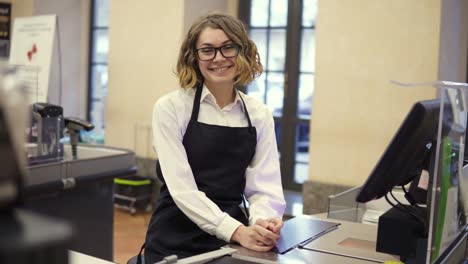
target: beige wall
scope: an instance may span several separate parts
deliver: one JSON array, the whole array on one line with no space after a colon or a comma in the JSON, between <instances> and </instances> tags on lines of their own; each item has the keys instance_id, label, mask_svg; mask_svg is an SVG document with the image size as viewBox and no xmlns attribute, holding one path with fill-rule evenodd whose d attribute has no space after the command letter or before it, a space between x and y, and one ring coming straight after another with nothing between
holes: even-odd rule
<instances>
[{"instance_id":1,"label":"beige wall","mask_svg":"<svg viewBox=\"0 0 468 264\"><path fill-rule=\"evenodd\" d=\"M210 10L216 10L224 12L236 12L232 5L218 0L191 1L185 0L165 1L139 0L138 5L133 5L129 9L129 2L125 0L112 0L110 9L109 54L109 77L106 113L106 145L135 149L139 156L154 157L151 147L151 139L148 135L151 124L152 107L155 101L160 97L178 87L178 81L174 73L179 47L186 29L194 19Z\"/></svg>"},{"instance_id":2,"label":"beige wall","mask_svg":"<svg viewBox=\"0 0 468 264\"><path fill-rule=\"evenodd\" d=\"M151 122L152 107L157 98L178 86L174 73L177 52L183 29L184 0L167 1L141 0L138 5L134 5L129 9L129 2L124 0L115 0L111 2L110 11L109 36L109 73L108 92L106 110L106 144L109 145L134 149L135 125L149 126ZM152 142L146 142L149 146Z\"/></svg>"},{"instance_id":3,"label":"beige wall","mask_svg":"<svg viewBox=\"0 0 468 264\"><path fill-rule=\"evenodd\" d=\"M90 12L91 0L80 0L80 11L81 15L80 26L80 34L81 36L79 40L80 49L79 68L80 75L78 87L81 96L79 106L80 112L76 115L83 118L87 118L88 95L89 81L88 83L89 73L89 55L88 57L90 46L90 16L91 16Z\"/></svg>"},{"instance_id":4,"label":"beige wall","mask_svg":"<svg viewBox=\"0 0 468 264\"><path fill-rule=\"evenodd\" d=\"M462 29L460 33L460 40L459 40L461 43L459 47L460 48L459 52L459 56L462 58L466 58L468 61L468 1L460 1L462 2L460 8L463 11L460 13L461 19L460 17L460 22L462 26ZM460 76L465 76L465 78L461 80L468 82L468 62L464 64L462 60L459 72Z\"/></svg>"},{"instance_id":5,"label":"beige wall","mask_svg":"<svg viewBox=\"0 0 468 264\"><path fill-rule=\"evenodd\" d=\"M466 69L467 63L467 55L468 15L468 1L450 0L445 0L441 2L441 20L440 41L439 64L439 71L438 75L440 80L459 81L463 82L466 81L467 73Z\"/></svg>"},{"instance_id":6,"label":"beige wall","mask_svg":"<svg viewBox=\"0 0 468 264\"><path fill-rule=\"evenodd\" d=\"M34 15L43 15L56 14L58 21L58 27L57 31L60 38L61 58L61 75L62 80L60 81L59 57L57 52L59 47L57 41L55 44L51 67L51 73L49 81L49 102L59 104L63 106L65 116L76 116L82 118L86 117L87 93L87 76L88 68L83 66L82 57L88 58L87 43L81 41L83 38L88 40L89 31L89 27L83 30L82 27L88 25L89 17L82 15L89 13L89 9L83 11L81 7L86 7L85 3L91 0L34 0Z\"/></svg>"},{"instance_id":7,"label":"beige wall","mask_svg":"<svg viewBox=\"0 0 468 264\"><path fill-rule=\"evenodd\" d=\"M12 18L13 20L16 16L17 17L29 16L33 14L34 5L34 1L32 0L3 0L3 2L8 2L12 3Z\"/></svg>"},{"instance_id":8,"label":"beige wall","mask_svg":"<svg viewBox=\"0 0 468 264\"><path fill-rule=\"evenodd\" d=\"M224 1L216 0L185 0L184 25L185 32L188 30L194 20L200 16L214 11L226 13L237 17L237 12L238 0L222 0Z\"/></svg>"},{"instance_id":9,"label":"beige wall","mask_svg":"<svg viewBox=\"0 0 468 264\"><path fill-rule=\"evenodd\" d=\"M316 78L311 125L310 160L310 171L309 180L344 185L360 185L367 177L413 103L418 100L435 98L435 91L430 88L403 88L389 84L390 80L409 82L431 81L438 79L439 47L439 40L441 17L441 0L423 0L413 1L399 0L385 1L363 0L327 0L319 1L316 48Z\"/></svg>"}]
</instances>

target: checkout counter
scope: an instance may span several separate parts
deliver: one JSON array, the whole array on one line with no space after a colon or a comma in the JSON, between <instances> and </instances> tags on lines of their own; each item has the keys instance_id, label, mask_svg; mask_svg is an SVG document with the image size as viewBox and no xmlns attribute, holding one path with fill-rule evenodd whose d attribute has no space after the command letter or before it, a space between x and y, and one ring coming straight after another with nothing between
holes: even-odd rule
<instances>
[{"instance_id":1,"label":"checkout counter","mask_svg":"<svg viewBox=\"0 0 468 264\"><path fill-rule=\"evenodd\" d=\"M327 218L327 214L318 214L320 215L299 216L299 218L341 223L339 228L325 234L309 242L296 247L284 254L280 254L273 252L258 252L247 249L237 245L229 245L225 248L220 250L229 249L233 249L222 252L215 251L203 254L169 263L187 264L191 263L232 264L248 264L252 263L275 264L281 263L288 264L314 263L315 264L330 264L343 263L352 264L393 263L400 263L399 256L391 255L375 251L377 232L377 226ZM452 263L461 264L466 257L467 243L467 232L465 231L463 235L453 249L441 263ZM75 252L69 252L70 260L70 264L82 264L86 263L101 264L112 263L107 261L98 259ZM227 254L224 256L219 256L223 254Z\"/></svg>"},{"instance_id":2,"label":"checkout counter","mask_svg":"<svg viewBox=\"0 0 468 264\"><path fill-rule=\"evenodd\" d=\"M237 245L229 245L225 247L233 250L229 252L223 252L228 256L220 256L221 252L215 251L168 263L210 263L214 264L221 263L236 263L241 264L256 263L273 264L282 263L286 264L305 263L329 264L344 263L354 264L389 263L400 263L400 256L388 254L376 251L378 228L377 223L379 216L388 209L388 204L382 199L369 202L365 204L355 202L355 198L361 188L357 187L336 195L330 196L329 201L328 212L314 215L303 215L286 221L282 231L282 237L299 243L291 245L291 249L283 254L273 252L256 252ZM452 263L457 264L466 263L468 251L467 242L468 233L466 228L441 256L437 263ZM323 221L330 223L338 223L337 228L331 228L310 239L303 241L304 234L309 235L314 234L313 227L309 222L318 222ZM394 194L398 197L405 194L397 190ZM74 264L85 263L78 260ZM134 258L130 263L136 263ZM298 241L295 236L301 237ZM291 222L295 224L288 226Z\"/></svg>"},{"instance_id":3,"label":"checkout counter","mask_svg":"<svg viewBox=\"0 0 468 264\"><path fill-rule=\"evenodd\" d=\"M375 250L377 234L377 226L373 225L331 219L327 219L326 214L319 214L321 215L300 216L300 218L317 220L322 220L336 222L340 223L340 227L309 242L300 245L283 254L279 254L274 252L258 252L247 249L237 245L228 245L227 248L235 250L234 252L226 253L226 256L221 256L215 251L169 263L187 264L191 263L232 264L249 264L253 263L274 264L282 263L287 264L297 264L302 263L309 264L334 264L338 263L357 264L388 263L401 263L398 256L377 252ZM465 264L467 256L467 231L464 232L449 250L445 256L435 263ZM77 264L85 263L78 260L70 263ZM97 264L108 262L94 262Z\"/></svg>"},{"instance_id":4,"label":"checkout counter","mask_svg":"<svg viewBox=\"0 0 468 264\"><path fill-rule=\"evenodd\" d=\"M279 254L271 252L264 253L251 251L237 246L231 246L239 250L232 255L237 259L247 260L256 263L317 263L321 264L344 263L382 263L386 261L399 261L398 256L394 256L387 254L376 252L375 247L377 230L377 226L330 219L326 219L326 214L306 216L298 216L304 218L317 219L340 223L340 226L336 229L300 246L296 247L290 251L284 254Z\"/></svg>"},{"instance_id":5,"label":"checkout counter","mask_svg":"<svg viewBox=\"0 0 468 264\"><path fill-rule=\"evenodd\" d=\"M200 255L185 259L181 259L173 263L229 263L233 264L236 263L243 264L254 263L275 264L279 263L290 264L314 263L321 264L335 264L339 263L356 264L361 264L382 263L385 261L398 261L398 257L386 254L375 252L375 243L377 227L372 225L362 224L345 221L326 219L326 214L306 216L299 216L300 218L311 219L316 219L341 223L338 229L332 231L300 247L297 247L284 254L280 254L273 252L258 252L247 249L237 245L228 245L227 247L235 251L227 254L231 256L222 257L217 256L217 252L211 252L202 257L203 260L197 259ZM86 263L105 264L109 262L74 252L69 252L70 264L82 264ZM355 241L345 242L350 239Z\"/></svg>"},{"instance_id":6,"label":"checkout counter","mask_svg":"<svg viewBox=\"0 0 468 264\"><path fill-rule=\"evenodd\" d=\"M21 208L45 216L66 221L72 226L75 236L72 240L69 249L74 250L100 258L109 260L113 260L113 224L114 178L132 175L136 173L136 166L135 155L132 151L99 145L90 145L78 144L81 131L89 131L95 128L92 124L82 119L63 116L63 110L61 106L45 103L34 103L31 108L31 121L26 130L27 138L26 149L28 162L25 167L25 174L23 178L22 199ZM65 133L69 135L69 143L64 143Z\"/></svg>"},{"instance_id":7,"label":"checkout counter","mask_svg":"<svg viewBox=\"0 0 468 264\"><path fill-rule=\"evenodd\" d=\"M35 103L28 108L23 92L28 88L16 79L16 69L7 67L0 67L0 158L2 162L0 176L0 263L30 264L35 263L67 263L69 249L101 259L113 260L113 206L114 178L136 174L136 164L134 152L128 150L103 146L77 144L81 130L91 130L93 125L81 119L64 117L62 107L44 103ZM64 132L70 134L70 143L65 143Z\"/></svg>"},{"instance_id":8,"label":"checkout counter","mask_svg":"<svg viewBox=\"0 0 468 264\"><path fill-rule=\"evenodd\" d=\"M69 262L68 249L101 259L113 260L113 208L114 178L136 174L135 154L128 150L103 146L62 144L58 139L62 137L60 133L43 133L36 144L27 144L28 162L26 162L23 134L26 130L18 119L22 104L22 98L10 92L5 95L0 84L0 157L2 161L0 179L0 263L30 264L55 263L60 264ZM55 118L54 124L60 124L56 126L42 125L42 131L61 131L60 118Z\"/></svg>"},{"instance_id":9,"label":"checkout counter","mask_svg":"<svg viewBox=\"0 0 468 264\"><path fill-rule=\"evenodd\" d=\"M323 220L329 222L336 222L341 224L338 228L300 247L296 247L284 254L280 254L273 252L258 252L247 249L237 245L229 245L225 247L233 250L225 252L226 256L219 256L219 254L224 254L215 251L180 260L172 263L211 263L215 264L220 263L236 263L243 264L254 263L275 264L279 263L290 264L312 263L323 264L335 264L339 263L356 264L361 264L382 263L385 261L398 261L398 256L394 256L382 253L375 252L375 243L377 230L377 226L330 219L326 219L326 214L306 216L298 216L304 219ZM84 255L70 250L69 255L71 264L82 264L86 263L101 264L112 263L107 261Z\"/></svg>"},{"instance_id":10,"label":"checkout counter","mask_svg":"<svg viewBox=\"0 0 468 264\"><path fill-rule=\"evenodd\" d=\"M356 203L356 198L361 188L357 187L329 197L328 212L320 214L299 216L295 218L327 221L341 224L337 228L318 236L313 239L297 245L291 250L282 255L272 252L255 252L236 245L228 246L238 250L230 255L235 261L225 263L314 263L323 264L348 263L352 264L357 263L383 263L387 262L394 263L400 263L400 256L388 254L376 251L379 217L390 208L383 198L366 203ZM461 232L448 248L441 253L436 263L464 264L468 263L468 227L466 223ZM396 189L394 195L398 198L405 196L403 192ZM302 226L297 224L297 229L305 233L309 231ZM291 236L287 229L283 228L282 236ZM463 173L468 175L468 166L464 166ZM235 262L238 260L248 261L250 262ZM211 263L224 263L214 261Z\"/></svg>"},{"instance_id":11,"label":"checkout counter","mask_svg":"<svg viewBox=\"0 0 468 264\"><path fill-rule=\"evenodd\" d=\"M76 236L72 241L69 249L107 260L113 260L113 220L114 216L113 195L114 189L113 178L136 174L135 156L132 151L116 148L93 145L79 145L77 149L77 158L73 159L70 145L64 144L64 156L62 160L27 166L27 173L25 178L22 208L43 215L67 221L72 226Z\"/></svg>"}]
</instances>

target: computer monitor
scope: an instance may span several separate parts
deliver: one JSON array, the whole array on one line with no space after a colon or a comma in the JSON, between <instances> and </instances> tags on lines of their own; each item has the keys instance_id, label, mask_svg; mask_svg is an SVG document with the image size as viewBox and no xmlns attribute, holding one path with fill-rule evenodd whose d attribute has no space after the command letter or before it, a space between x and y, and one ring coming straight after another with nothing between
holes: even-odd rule
<instances>
[{"instance_id":1,"label":"computer monitor","mask_svg":"<svg viewBox=\"0 0 468 264\"><path fill-rule=\"evenodd\" d=\"M466 106L461 92L447 91L443 90L441 99L417 102L412 108L356 197L356 201L364 203L384 196L393 207L383 214L379 219L376 251L398 255L412 263L438 263L449 254L463 232L466 222L463 216L463 192L462 184L463 177L460 164L463 160L464 140L466 129ZM387 196L396 186L402 186L410 205L403 204L394 197L395 204ZM411 182L411 187L424 185L420 182L425 182L425 189L411 188L408 192L404 186ZM413 190L419 190L419 200L415 202ZM442 104L444 111L439 111ZM438 122L441 115L443 122ZM419 205L426 202L427 206ZM428 251L428 246L434 250Z\"/></svg>"},{"instance_id":2,"label":"computer monitor","mask_svg":"<svg viewBox=\"0 0 468 264\"><path fill-rule=\"evenodd\" d=\"M397 186L403 186L420 176L422 170L429 171L429 163L431 151L435 151L437 138L439 119L440 99L416 102L415 103L373 170L362 187L356 198L357 202L364 203L384 196ZM444 126L443 133L446 133L446 128L450 127L451 120L444 120Z\"/></svg>"}]
</instances>

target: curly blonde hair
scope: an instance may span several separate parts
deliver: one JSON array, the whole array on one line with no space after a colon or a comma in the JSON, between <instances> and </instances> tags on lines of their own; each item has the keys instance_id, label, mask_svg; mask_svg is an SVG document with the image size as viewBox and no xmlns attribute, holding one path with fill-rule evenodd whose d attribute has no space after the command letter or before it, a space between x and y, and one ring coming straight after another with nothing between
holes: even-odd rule
<instances>
[{"instance_id":1,"label":"curly blonde hair","mask_svg":"<svg viewBox=\"0 0 468 264\"><path fill-rule=\"evenodd\" d=\"M203 83L203 77L198 66L198 60L196 54L196 43L202 31L206 28L219 29L223 30L229 39L240 46L239 54L236 58L237 72L234 82L237 85L245 86L259 76L263 72L263 68L255 43L250 39L242 22L238 19L232 16L218 13L214 13L201 17L194 22L188 32L180 48L176 70L176 74L179 79L180 86L184 88L193 88Z\"/></svg>"}]
</instances>

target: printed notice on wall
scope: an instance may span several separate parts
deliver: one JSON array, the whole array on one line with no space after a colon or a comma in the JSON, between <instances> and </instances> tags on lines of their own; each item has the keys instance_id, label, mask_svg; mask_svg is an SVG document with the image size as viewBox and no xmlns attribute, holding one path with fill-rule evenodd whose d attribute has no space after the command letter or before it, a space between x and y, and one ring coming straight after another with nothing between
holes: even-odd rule
<instances>
[{"instance_id":1,"label":"printed notice on wall","mask_svg":"<svg viewBox=\"0 0 468 264\"><path fill-rule=\"evenodd\" d=\"M14 19L13 27L9 63L18 67L18 77L23 83L26 88L26 91L31 103L36 102L47 102L50 73L52 56L56 26L56 15L48 15L46 16L23 17Z\"/></svg>"}]
</instances>

